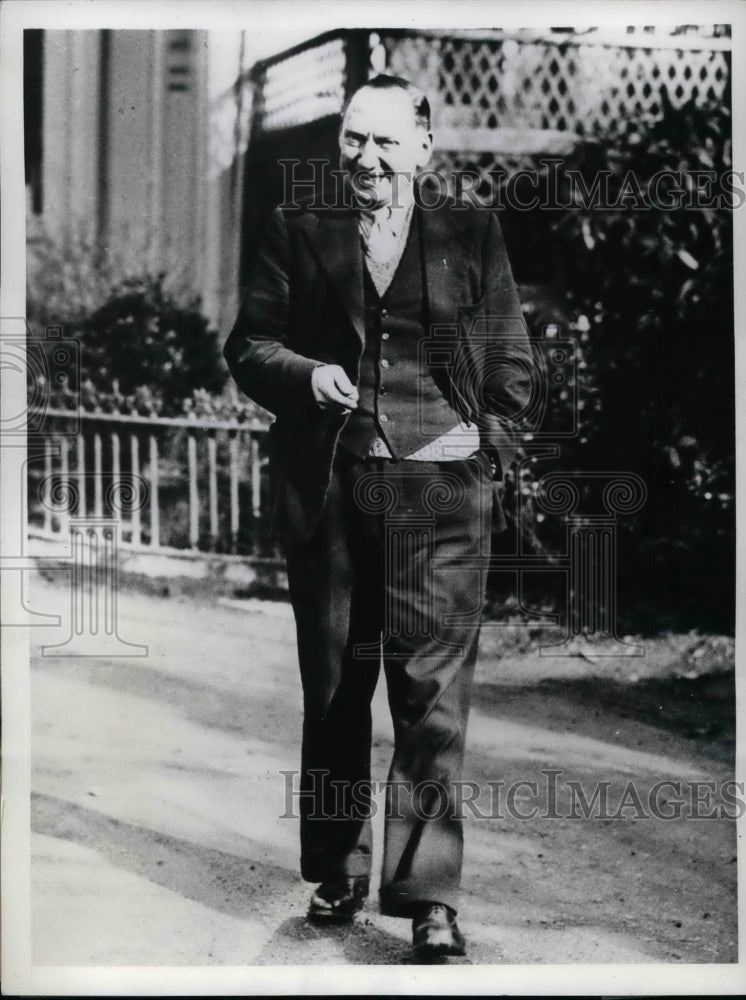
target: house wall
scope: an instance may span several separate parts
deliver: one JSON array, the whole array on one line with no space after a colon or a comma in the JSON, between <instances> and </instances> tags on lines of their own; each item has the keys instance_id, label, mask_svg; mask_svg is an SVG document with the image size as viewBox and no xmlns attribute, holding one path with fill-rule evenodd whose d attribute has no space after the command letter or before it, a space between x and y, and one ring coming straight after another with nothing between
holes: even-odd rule
<instances>
[{"instance_id":1,"label":"house wall","mask_svg":"<svg viewBox=\"0 0 746 1000\"><path fill-rule=\"evenodd\" d=\"M208 154L207 55L205 32L197 31L45 31L43 42L44 76L42 122L42 211L34 224L63 245L74 244L77 235L96 240L120 272L166 271L178 288L191 295L205 295L208 220L207 159Z\"/></svg>"}]
</instances>

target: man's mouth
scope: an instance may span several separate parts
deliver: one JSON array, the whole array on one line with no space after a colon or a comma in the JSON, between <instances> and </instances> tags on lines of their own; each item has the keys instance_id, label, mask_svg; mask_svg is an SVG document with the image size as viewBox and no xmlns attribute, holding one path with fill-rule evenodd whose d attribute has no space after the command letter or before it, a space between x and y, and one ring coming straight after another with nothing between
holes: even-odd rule
<instances>
[{"instance_id":1,"label":"man's mouth","mask_svg":"<svg viewBox=\"0 0 746 1000\"><path fill-rule=\"evenodd\" d=\"M388 178L388 174L384 172L367 172L356 172L355 181L361 183L364 187L368 187L377 185Z\"/></svg>"}]
</instances>

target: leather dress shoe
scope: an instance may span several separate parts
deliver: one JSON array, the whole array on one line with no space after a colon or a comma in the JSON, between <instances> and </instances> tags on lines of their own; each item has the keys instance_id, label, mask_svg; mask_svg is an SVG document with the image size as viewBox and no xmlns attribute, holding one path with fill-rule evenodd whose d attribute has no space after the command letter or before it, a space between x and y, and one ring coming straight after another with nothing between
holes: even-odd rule
<instances>
[{"instance_id":1,"label":"leather dress shoe","mask_svg":"<svg viewBox=\"0 0 746 1000\"><path fill-rule=\"evenodd\" d=\"M369 893L369 877L365 876L358 877L346 877L322 883L312 897L308 913L308 918L315 919L345 921L351 921L362 908Z\"/></svg>"},{"instance_id":2,"label":"leather dress shoe","mask_svg":"<svg viewBox=\"0 0 746 1000\"><path fill-rule=\"evenodd\" d=\"M463 956L466 952L465 940L457 925L455 911L443 904L425 903L416 912L412 922L413 938L413 947L419 958L427 959L448 956Z\"/></svg>"}]
</instances>

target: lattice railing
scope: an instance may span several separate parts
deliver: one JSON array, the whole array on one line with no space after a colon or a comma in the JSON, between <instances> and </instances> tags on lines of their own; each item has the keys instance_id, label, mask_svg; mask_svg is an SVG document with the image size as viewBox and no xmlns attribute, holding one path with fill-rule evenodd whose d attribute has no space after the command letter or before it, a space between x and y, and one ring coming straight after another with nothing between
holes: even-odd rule
<instances>
[{"instance_id":1,"label":"lattice railing","mask_svg":"<svg viewBox=\"0 0 746 1000\"><path fill-rule=\"evenodd\" d=\"M581 39L569 41L533 40L511 37L449 36L381 31L378 44L384 49L386 70L413 80L433 96L435 124L441 129L498 128L503 127L568 131L581 136L596 135L613 136L624 132L631 121L654 120L662 115L661 88L665 84L671 104L679 106L692 99L700 103L724 99L728 84L727 48L705 40L698 49L687 39L680 47L657 47L657 40L638 37L626 44L599 44Z\"/></svg>"},{"instance_id":2,"label":"lattice railing","mask_svg":"<svg viewBox=\"0 0 746 1000\"><path fill-rule=\"evenodd\" d=\"M369 32L333 32L257 65L253 75L257 83L257 134L309 122L340 111L352 78L360 80L381 71L402 75L421 86L431 97L438 154L431 165L447 174L467 170L480 176L485 193L495 170L509 174L522 167L531 167L539 154L566 155L577 138L593 136L613 138L624 134L632 124L657 121L663 114L662 86L675 108L691 100L701 104L725 99L729 83L729 39L720 32L651 34L644 28L614 34L593 31L572 35L541 35L527 30L509 33L498 31L423 32L381 29ZM363 54L363 65L354 67L347 42L354 33L364 40L354 51Z\"/></svg>"},{"instance_id":3,"label":"lattice railing","mask_svg":"<svg viewBox=\"0 0 746 1000\"><path fill-rule=\"evenodd\" d=\"M267 66L261 88L260 112L262 129L269 131L307 123L340 111L344 101L347 64L347 55L343 37L336 37L300 50L280 61Z\"/></svg>"},{"instance_id":4,"label":"lattice railing","mask_svg":"<svg viewBox=\"0 0 746 1000\"><path fill-rule=\"evenodd\" d=\"M599 135L614 136L624 132L632 120L655 119L662 115L661 88L665 84L671 103L677 107L692 99L701 103L724 99L728 85L728 40L720 38L693 39L683 35L679 39L637 34L615 44L585 35L571 39L506 35L499 32L428 33L381 30L369 33L369 74L384 70L412 79L431 95L438 130L515 128L568 131L579 136ZM309 122L341 111L350 68L343 30L331 37L325 36L259 65L261 130L274 130Z\"/></svg>"}]
</instances>

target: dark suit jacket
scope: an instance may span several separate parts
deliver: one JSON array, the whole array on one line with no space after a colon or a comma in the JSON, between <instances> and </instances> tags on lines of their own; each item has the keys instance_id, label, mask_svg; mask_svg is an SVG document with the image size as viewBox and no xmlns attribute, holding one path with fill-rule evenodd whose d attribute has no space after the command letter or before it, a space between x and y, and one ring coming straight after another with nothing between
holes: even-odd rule
<instances>
[{"instance_id":1,"label":"dark suit jacket","mask_svg":"<svg viewBox=\"0 0 746 1000\"><path fill-rule=\"evenodd\" d=\"M314 402L310 374L318 362L340 364L356 385L365 335L362 254L356 213L342 208L319 208L313 204L293 210L275 210L250 273L243 303L223 352L238 386L251 398L277 416L270 432L273 534L294 543L309 538L322 510L338 436L346 416L321 410ZM535 372L530 344L496 215L486 210L450 203L434 209L419 208L430 323L450 325L454 332L446 337L455 364L432 371L437 383L450 382L451 400L461 416L478 423L482 444L496 457L498 481L515 457L521 416L534 390Z\"/></svg>"}]
</instances>

